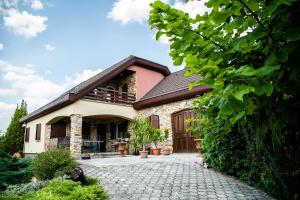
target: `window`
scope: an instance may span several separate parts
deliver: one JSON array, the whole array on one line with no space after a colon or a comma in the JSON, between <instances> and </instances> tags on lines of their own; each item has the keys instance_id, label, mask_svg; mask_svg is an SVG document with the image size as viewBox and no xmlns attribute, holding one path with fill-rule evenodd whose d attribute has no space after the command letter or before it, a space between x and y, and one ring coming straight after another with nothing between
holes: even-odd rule
<instances>
[{"instance_id":1,"label":"window","mask_svg":"<svg viewBox=\"0 0 300 200\"><path fill-rule=\"evenodd\" d=\"M51 124L51 131L50 138L53 138L66 137L66 122L62 121L61 121Z\"/></svg>"},{"instance_id":2,"label":"window","mask_svg":"<svg viewBox=\"0 0 300 200\"><path fill-rule=\"evenodd\" d=\"M118 122L116 125L116 139L122 139L126 137L127 131L127 122Z\"/></svg>"},{"instance_id":3,"label":"window","mask_svg":"<svg viewBox=\"0 0 300 200\"><path fill-rule=\"evenodd\" d=\"M29 142L30 131L30 127L29 127L25 129L25 142Z\"/></svg>"},{"instance_id":4,"label":"window","mask_svg":"<svg viewBox=\"0 0 300 200\"><path fill-rule=\"evenodd\" d=\"M35 140L40 140L41 136L41 124L40 123L36 125L36 133Z\"/></svg>"},{"instance_id":5,"label":"window","mask_svg":"<svg viewBox=\"0 0 300 200\"><path fill-rule=\"evenodd\" d=\"M158 115L151 115L150 117L149 115L150 124L151 122L152 126L159 129L160 128L159 117Z\"/></svg>"}]
</instances>

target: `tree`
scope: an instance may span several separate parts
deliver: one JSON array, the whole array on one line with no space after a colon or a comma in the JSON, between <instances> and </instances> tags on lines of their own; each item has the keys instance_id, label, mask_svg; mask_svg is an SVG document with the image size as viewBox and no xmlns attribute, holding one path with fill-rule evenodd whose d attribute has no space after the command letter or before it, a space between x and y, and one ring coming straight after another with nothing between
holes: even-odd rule
<instances>
[{"instance_id":1,"label":"tree","mask_svg":"<svg viewBox=\"0 0 300 200\"><path fill-rule=\"evenodd\" d=\"M22 99L21 106L17 105L17 107L15 111L13 116L2 141L3 145L5 149L4 149L7 153L12 154L16 152L22 152L23 150L24 140L24 136L25 130L21 123L19 121L20 119L28 114L27 111L27 106L26 102Z\"/></svg>"},{"instance_id":2,"label":"tree","mask_svg":"<svg viewBox=\"0 0 300 200\"><path fill-rule=\"evenodd\" d=\"M199 108L199 117L203 128L202 135L206 138L204 146L208 149L215 144L216 138L221 139L236 131L240 133L252 148L251 156L258 157L263 166L261 171L256 172L265 189L278 197L292 198L299 194L292 188L299 188L299 175L298 171L300 167L299 159L299 122L300 100L299 96L300 86L299 48L300 36L300 1L290 0L274 0L270 1L248 0L209 0L206 4L210 11L191 19L187 14L159 1L152 2L149 21L151 28L157 30L156 38L166 35L170 42L170 52L174 65L180 65L184 63L187 70L186 75L199 74L203 79L191 85L204 84L210 86L213 91L205 94L194 103ZM248 142L249 135L254 139ZM205 156L213 156L209 154Z\"/></svg>"}]
</instances>

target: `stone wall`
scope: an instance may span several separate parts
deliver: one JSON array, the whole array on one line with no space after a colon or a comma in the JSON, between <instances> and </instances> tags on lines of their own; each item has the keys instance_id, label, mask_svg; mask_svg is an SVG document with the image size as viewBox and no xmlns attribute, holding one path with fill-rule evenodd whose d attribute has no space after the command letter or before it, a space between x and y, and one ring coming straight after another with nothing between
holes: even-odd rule
<instances>
[{"instance_id":1,"label":"stone wall","mask_svg":"<svg viewBox=\"0 0 300 200\"><path fill-rule=\"evenodd\" d=\"M188 108L192 108L192 103L194 99L187 99L189 100L184 100L170 103L158 106L148 108L144 109L138 111L138 116L143 116L158 115L159 117L160 128L163 129L165 128L169 130L169 136L167 141L159 144L157 145L162 148L167 148L173 149L173 140L172 127L171 114L178 111Z\"/></svg>"},{"instance_id":2,"label":"stone wall","mask_svg":"<svg viewBox=\"0 0 300 200\"><path fill-rule=\"evenodd\" d=\"M71 120L71 124L70 139L70 150L71 152L76 158L80 156L82 147L82 115L78 114L74 114L70 116Z\"/></svg>"},{"instance_id":3,"label":"stone wall","mask_svg":"<svg viewBox=\"0 0 300 200\"><path fill-rule=\"evenodd\" d=\"M44 149L46 152L49 148L49 144L51 131L51 125L50 124L46 124L45 127L45 144Z\"/></svg>"}]
</instances>

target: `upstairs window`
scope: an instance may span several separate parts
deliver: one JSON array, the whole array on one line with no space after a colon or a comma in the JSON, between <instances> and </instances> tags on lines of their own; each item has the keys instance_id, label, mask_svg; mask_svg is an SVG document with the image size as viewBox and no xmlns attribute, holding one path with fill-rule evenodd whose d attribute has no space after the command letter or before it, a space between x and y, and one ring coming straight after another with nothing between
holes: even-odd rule
<instances>
[{"instance_id":1,"label":"upstairs window","mask_svg":"<svg viewBox=\"0 0 300 200\"><path fill-rule=\"evenodd\" d=\"M25 129L25 142L29 142L30 132L30 127L29 127Z\"/></svg>"},{"instance_id":2,"label":"upstairs window","mask_svg":"<svg viewBox=\"0 0 300 200\"><path fill-rule=\"evenodd\" d=\"M160 127L159 116L157 115L153 115L149 116L149 119L152 126L159 129Z\"/></svg>"},{"instance_id":3,"label":"upstairs window","mask_svg":"<svg viewBox=\"0 0 300 200\"><path fill-rule=\"evenodd\" d=\"M41 124L40 123L36 125L36 134L35 138L36 140L40 140L41 136Z\"/></svg>"}]
</instances>

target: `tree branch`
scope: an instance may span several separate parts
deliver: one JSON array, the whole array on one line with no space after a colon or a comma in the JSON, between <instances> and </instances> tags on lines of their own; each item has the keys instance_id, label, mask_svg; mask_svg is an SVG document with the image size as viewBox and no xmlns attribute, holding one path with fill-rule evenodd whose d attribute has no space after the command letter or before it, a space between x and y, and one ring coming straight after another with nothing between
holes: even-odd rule
<instances>
[{"instance_id":1,"label":"tree branch","mask_svg":"<svg viewBox=\"0 0 300 200\"><path fill-rule=\"evenodd\" d=\"M262 29L267 30L268 35L271 39L272 40L280 47L281 47L280 43L273 37L273 34L272 34L270 29L266 28L260 20L257 14L242 0L236 0L238 1L249 11L259 25ZM248 14L247 16L249 16Z\"/></svg>"},{"instance_id":2,"label":"tree branch","mask_svg":"<svg viewBox=\"0 0 300 200\"><path fill-rule=\"evenodd\" d=\"M208 37L194 30L188 29L184 27L181 28L184 29L184 30L192 32L202 37L206 40L210 41L212 43L216 46L222 49L222 50L226 50L226 48L212 40Z\"/></svg>"}]
</instances>

